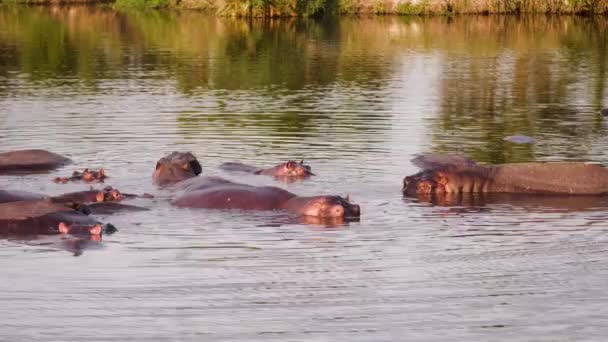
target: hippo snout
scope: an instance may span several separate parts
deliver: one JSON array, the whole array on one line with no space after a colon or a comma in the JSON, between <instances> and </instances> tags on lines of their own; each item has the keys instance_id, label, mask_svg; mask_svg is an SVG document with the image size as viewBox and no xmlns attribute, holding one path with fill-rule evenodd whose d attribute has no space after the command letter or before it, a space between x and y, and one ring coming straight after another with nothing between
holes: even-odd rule
<instances>
[{"instance_id":1,"label":"hippo snout","mask_svg":"<svg viewBox=\"0 0 608 342\"><path fill-rule=\"evenodd\" d=\"M346 217L360 217L360 206L356 204L351 204L348 209L348 210L345 214Z\"/></svg>"}]
</instances>

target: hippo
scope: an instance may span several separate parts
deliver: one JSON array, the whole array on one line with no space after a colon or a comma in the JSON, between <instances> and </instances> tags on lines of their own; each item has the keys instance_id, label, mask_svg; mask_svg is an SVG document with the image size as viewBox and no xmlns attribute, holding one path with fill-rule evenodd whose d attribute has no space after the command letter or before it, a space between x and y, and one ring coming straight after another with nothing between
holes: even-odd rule
<instances>
[{"instance_id":1,"label":"hippo","mask_svg":"<svg viewBox=\"0 0 608 342\"><path fill-rule=\"evenodd\" d=\"M79 181L81 180L85 182L89 183L94 181L103 182L107 177L103 168L98 171L90 170L86 167L82 172L74 171L71 177L57 177L52 180L55 182L64 184L70 181Z\"/></svg>"},{"instance_id":2,"label":"hippo","mask_svg":"<svg viewBox=\"0 0 608 342\"><path fill-rule=\"evenodd\" d=\"M154 184L161 186L167 186L197 176L202 173L202 167L194 155L189 152L174 152L160 159L157 163L152 178Z\"/></svg>"},{"instance_id":3,"label":"hippo","mask_svg":"<svg viewBox=\"0 0 608 342\"><path fill-rule=\"evenodd\" d=\"M84 203L109 202L118 202L124 199L124 196L118 190L111 187L107 187L102 190L94 190L94 189L76 192L69 193L58 196L51 197L51 201L58 203Z\"/></svg>"},{"instance_id":4,"label":"hippo","mask_svg":"<svg viewBox=\"0 0 608 342\"><path fill-rule=\"evenodd\" d=\"M102 190L89 190L69 193L52 197L42 194L19 191L0 190L0 203L5 203L23 201L29 201L46 199L52 202L64 205L82 212L87 215L92 214L108 215L118 212L148 211L149 209L142 207L119 203L122 199L142 198L151 199L152 195L144 193L143 195L129 194L122 193L111 187L107 187Z\"/></svg>"},{"instance_id":5,"label":"hippo","mask_svg":"<svg viewBox=\"0 0 608 342\"><path fill-rule=\"evenodd\" d=\"M36 172L53 170L64 165L71 163L71 159L45 150L35 149L30 149L28 150L22 150L0 153L0 173L21 172Z\"/></svg>"},{"instance_id":6,"label":"hippo","mask_svg":"<svg viewBox=\"0 0 608 342\"><path fill-rule=\"evenodd\" d=\"M283 210L299 216L309 216L329 218L334 217L343 218L360 217L360 207L346 199L339 196L322 196L302 197L280 188L267 186L255 186L228 181L217 177L202 177L206 182L200 182L198 187L189 189L172 201L173 205L180 207L222 209L261 210Z\"/></svg>"},{"instance_id":7,"label":"hippo","mask_svg":"<svg viewBox=\"0 0 608 342\"><path fill-rule=\"evenodd\" d=\"M23 201L4 203L0 204L0 236L23 236L56 234L89 235L101 236L102 232L112 233L117 230L111 225L102 226L102 224L91 217L60 203L56 203L48 199L41 200Z\"/></svg>"},{"instance_id":8,"label":"hippo","mask_svg":"<svg viewBox=\"0 0 608 342\"><path fill-rule=\"evenodd\" d=\"M181 192L171 203L179 207L221 209L262 210L283 210L300 216L331 217L360 217L360 207L349 200L338 196L323 196L301 197L278 187L262 186L253 186L239 183L235 183L219 177L198 177L202 170L196 158L190 153L173 152L169 155L160 159L157 164L152 177L154 184L173 185L173 187Z\"/></svg>"},{"instance_id":9,"label":"hippo","mask_svg":"<svg viewBox=\"0 0 608 342\"><path fill-rule=\"evenodd\" d=\"M22 191L18 191L0 190L0 203L4 203L20 201L24 201L39 200L48 197L42 194L33 193Z\"/></svg>"},{"instance_id":10,"label":"hippo","mask_svg":"<svg viewBox=\"0 0 608 342\"><path fill-rule=\"evenodd\" d=\"M310 177L313 174L309 165L304 164L303 160L298 163L298 162L291 160L267 169L259 168L250 165L234 162L222 163L218 168L228 171L235 171L255 174L260 175L267 175L282 179L298 179Z\"/></svg>"},{"instance_id":11,"label":"hippo","mask_svg":"<svg viewBox=\"0 0 608 342\"><path fill-rule=\"evenodd\" d=\"M440 155L430 154L417 157L411 160L416 166L421 167L422 171L404 178L402 192L407 195L454 193L512 193L602 195L608 194L608 169L601 166L575 162L525 163L502 164L496 165L479 165L465 156L455 155Z\"/></svg>"}]
</instances>

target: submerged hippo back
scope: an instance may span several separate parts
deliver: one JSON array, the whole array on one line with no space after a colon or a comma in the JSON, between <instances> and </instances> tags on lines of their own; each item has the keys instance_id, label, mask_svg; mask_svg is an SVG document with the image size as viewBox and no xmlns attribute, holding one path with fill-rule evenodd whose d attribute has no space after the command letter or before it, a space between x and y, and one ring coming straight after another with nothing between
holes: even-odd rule
<instances>
[{"instance_id":1,"label":"submerged hippo back","mask_svg":"<svg viewBox=\"0 0 608 342\"><path fill-rule=\"evenodd\" d=\"M557 162L559 163L534 163L506 164L494 166L489 174L492 181L492 190L495 192L510 192L541 193L586 194L591 195L608 194L608 169L601 166L581 163Z\"/></svg>"},{"instance_id":2,"label":"submerged hippo back","mask_svg":"<svg viewBox=\"0 0 608 342\"><path fill-rule=\"evenodd\" d=\"M60 204L54 203L48 200L13 202L0 204L0 236L19 235L46 234L51 234L58 233L58 225L63 222L68 225L76 223L83 225L93 225L98 223L93 218Z\"/></svg>"},{"instance_id":3,"label":"submerged hippo back","mask_svg":"<svg viewBox=\"0 0 608 342\"><path fill-rule=\"evenodd\" d=\"M23 171L38 171L51 170L70 162L70 159L60 155L44 150L32 149L34 150L24 150L0 153L0 172Z\"/></svg>"},{"instance_id":4,"label":"submerged hippo back","mask_svg":"<svg viewBox=\"0 0 608 342\"><path fill-rule=\"evenodd\" d=\"M261 210L268 210L279 209L283 203L296 195L276 187L258 187L241 184L232 183L208 188L201 190L190 191L176 198L172 203L177 206L184 207L201 208L224 209Z\"/></svg>"},{"instance_id":5,"label":"submerged hippo back","mask_svg":"<svg viewBox=\"0 0 608 342\"><path fill-rule=\"evenodd\" d=\"M4 203L20 201L26 201L39 200L45 198L46 196L39 194L21 191L12 191L0 190L0 203Z\"/></svg>"}]
</instances>

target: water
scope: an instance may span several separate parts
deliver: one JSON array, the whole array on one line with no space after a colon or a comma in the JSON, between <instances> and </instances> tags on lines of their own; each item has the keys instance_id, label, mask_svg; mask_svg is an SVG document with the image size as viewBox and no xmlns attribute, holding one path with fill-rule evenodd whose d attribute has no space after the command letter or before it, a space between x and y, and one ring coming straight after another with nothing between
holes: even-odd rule
<instances>
[{"instance_id":1,"label":"water","mask_svg":"<svg viewBox=\"0 0 608 342\"><path fill-rule=\"evenodd\" d=\"M606 102L606 18L559 17L349 18L321 21L250 21L209 17L199 13L123 13L101 8L4 7L0 9L0 142L2 149L43 148L72 157L75 164L45 175L0 176L0 187L56 194L87 188L81 184L58 185L49 180L81 167L104 167L111 178L106 182L126 192L151 192L158 196L152 203L140 200L131 203L152 207L150 212L121 214L103 218L121 230L99 243L76 245L50 237L38 240L0 242L0 341L228 341L600 341L608 334L607 200L590 198L493 198L436 205L401 197L401 178L417 171L408 160L420 152L465 152L481 163L559 160L576 160L608 164L606 122L598 112ZM299 194L347 194L362 207L362 220L341 226L296 223L280 213L175 209L167 204L169 194L150 185L150 176L156 160L172 150L192 151L201 160L205 173L253 184L277 185ZM227 160L270 166L287 159L306 159L318 177L286 185L265 177L222 173L216 167ZM515 144L504 139L517 134L535 138L534 144Z\"/></svg>"}]
</instances>

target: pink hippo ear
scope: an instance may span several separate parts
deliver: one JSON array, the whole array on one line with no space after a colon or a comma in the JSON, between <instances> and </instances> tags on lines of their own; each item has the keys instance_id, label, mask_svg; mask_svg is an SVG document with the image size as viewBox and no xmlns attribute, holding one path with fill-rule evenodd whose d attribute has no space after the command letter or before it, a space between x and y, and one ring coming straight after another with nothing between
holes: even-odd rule
<instances>
[{"instance_id":1,"label":"pink hippo ear","mask_svg":"<svg viewBox=\"0 0 608 342\"><path fill-rule=\"evenodd\" d=\"M67 234L69 231L69 227L66 223L62 222L58 224L58 229L61 234Z\"/></svg>"},{"instance_id":2,"label":"pink hippo ear","mask_svg":"<svg viewBox=\"0 0 608 342\"><path fill-rule=\"evenodd\" d=\"M105 177L105 172L103 168L101 168L98 173L98 175L99 173L98 178L101 179Z\"/></svg>"},{"instance_id":3,"label":"pink hippo ear","mask_svg":"<svg viewBox=\"0 0 608 342\"><path fill-rule=\"evenodd\" d=\"M96 202L103 202L105 198L105 196L104 192L98 192L96 195L95 200L96 198Z\"/></svg>"},{"instance_id":4,"label":"pink hippo ear","mask_svg":"<svg viewBox=\"0 0 608 342\"><path fill-rule=\"evenodd\" d=\"M96 225L90 228L89 229L89 233L92 235L101 235L102 231L102 225L100 224L96 224Z\"/></svg>"}]
</instances>

